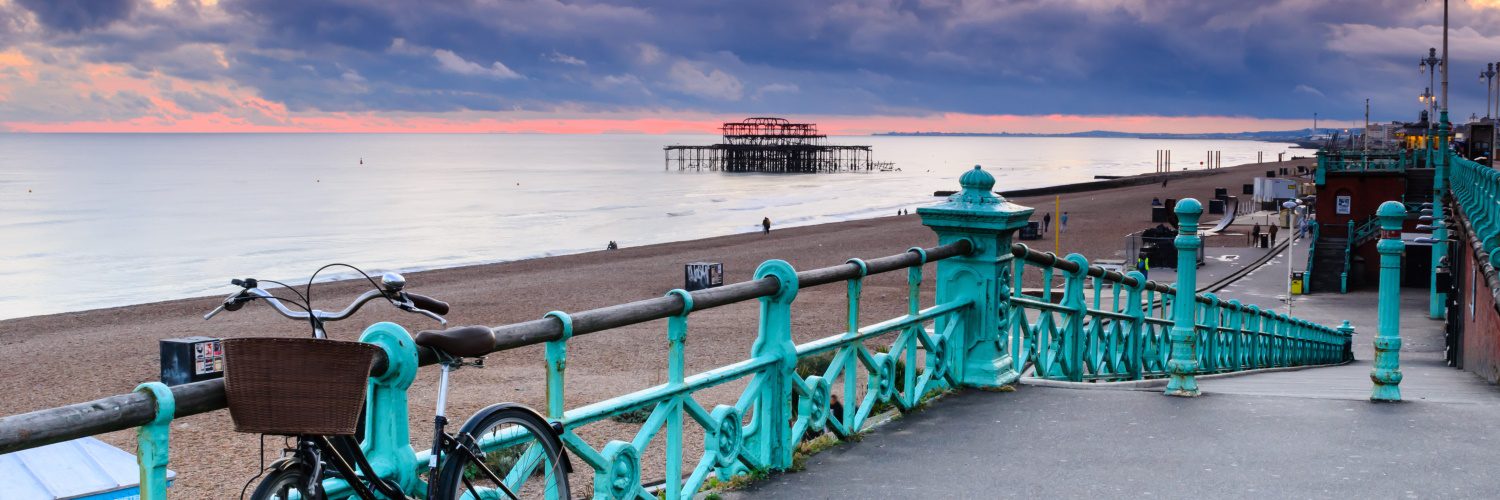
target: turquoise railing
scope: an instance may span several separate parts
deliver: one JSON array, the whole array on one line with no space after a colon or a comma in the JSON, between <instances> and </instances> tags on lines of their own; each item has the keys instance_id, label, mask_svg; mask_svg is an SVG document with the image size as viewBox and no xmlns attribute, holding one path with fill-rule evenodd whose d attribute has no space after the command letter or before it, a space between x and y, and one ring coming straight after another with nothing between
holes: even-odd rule
<instances>
[{"instance_id":1,"label":"turquoise railing","mask_svg":"<svg viewBox=\"0 0 1500 500\"><path fill-rule=\"evenodd\" d=\"M1500 252L1495 251L1500 247L1500 173L1493 169L1454 154L1450 163L1451 189L1457 204L1479 238L1479 243L1484 253L1488 254L1492 266L1500 267Z\"/></svg>"},{"instance_id":2,"label":"turquoise railing","mask_svg":"<svg viewBox=\"0 0 1500 500\"><path fill-rule=\"evenodd\" d=\"M1374 239L1379 233L1379 218L1372 217L1357 226L1353 220L1347 221L1346 244L1343 267L1340 278L1340 293L1348 293L1348 277L1352 267L1352 257L1355 250L1365 243Z\"/></svg>"},{"instance_id":3,"label":"turquoise railing","mask_svg":"<svg viewBox=\"0 0 1500 500\"><path fill-rule=\"evenodd\" d=\"M1319 233L1319 226L1316 221L1308 220L1307 227L1309 232L1308 245L1307 244L1308 251L1304 273L1304 279L1302 293L1307 294L1312 293L1311 288L1312 278L1314 271L1315 258Z\"/></svg>"},{"instance_id":4,"label":"turquoise railing","mask_svg":"<svg viewBox=\"0 0 1500 500\"><path fill-rule=\"evenodd\" d=\"M1317 167L1315 177L1317 185L1326 184L1326 175L1330 173L1355 172L1385 172L1400 173L1412 168L1417 168L1413 163L1414 157L1407 155L1405 150L1389 151L1373 151L1365 152L1354 150L1331 151L1321 150L1317 153Z\"/></svg>"},{"instance_id":5,"label":"turquoise railing","mask_svg":"<svg viewBox=\"0 0 1500 500\"><path fill-rule=\"evenodd\" d=\"M1176 288L1148 281L1135 274L1125 275L1087 264L1086 258L1075 254L1064 259L1017 244L1014 275L1024 279L1027 269L1034 269L1043 285L1037 296L1012 296L1007 314L1013 357L1018 372L1030 367L1037 378L1073 381L1120 381L1167 377L1170 352L1168 333L1174 325L1172 310ZM1197 375L1264 368L1330 364L1344 361L1349 338L1338 330L1235 301L1223 301L1211 293L1195 294L1194 314ZM1053 281L1060 274L1063 278L1060 300L1052 301Z\"/></svg>"},{"instance_id":6,"label":"turquoise railing","mask_svg":"<svg viewBox=\"0 0 1500 500\"><path fill-rule=\"evenodd\" d=\"M877 408L912 409L935 391L961 387L1002 387L1032 368L1040 377L1100 381L1172 376L1168 395L1197 395L1193 375L1248 369L1333 363L1348 359L1352 327L1330 328L1208 294L1195 294L1196 265L1178 270L1180 289L1148 281L1139 273L1107 272L1075 254L1062 259L1012 244L1011 238L1034 212L993 195L994 178L976 167L959 180L964 189L939 205L918 209L924 223L937 233L939 246L800 272L780 259L761 263L752 280L694 292L674 290L661 297L573 313L555 311L538 320L495 327L495 351L545 343L547 389L545 414L563 428L564 445L592 477L594 498L651 498L641 474L641 460L660 460L664 466L658 492L669 499L690 498L710 481L753 472L791 468L794 450L809 435L822 431L846 438L867 429ZM155 382L142 385L136 393L0 418L0 453L137 427L143 498L163 499L172 420L226 407L222 379L168 387ZM416 346L401 326L378 322L360 338L381 348L370 378L363 449L378 472L412 495L423 494L427 454L411 448L407 392L420 366L435 363L435 353ZM665 345L666 383L570 409L566 408L567 355L572 338L666 318ZM689 375L685 348L695 312L749 300L759 301L758 333L745 359ZM848 309L844 329L810 342L793 343L793 303L801 289L844 282ZM867 276L906 271L905 314L874 323L861 323L863 281ZM1190 262L1200 243L1195 231L1202 204L1189 198L1178 203L1181 233L1176 240L1183 261ZM579 432L608 418L643 409L649 412L643 424L623 439L599 439L605 432ZM1041 271L1045 285L1035 297L1022 293L1028 267ZM798 362L823 355L830 358L822 371L799 376ZM332 498L348 495L347 484L333 478L324 482ZM924 302L921 290L927 267L932 266L932 298ZM1064 283L1059 303L1052 302L1052 281L1060 272ZM503 436L480 445L491 450L509 445ZM701 445L689 444L688 432L703 434ZM510 479L524 482L529 476L523 468ZM1090 301L1083 291L1088 280L1095 292Z\"/></svg>"}]
</instances>

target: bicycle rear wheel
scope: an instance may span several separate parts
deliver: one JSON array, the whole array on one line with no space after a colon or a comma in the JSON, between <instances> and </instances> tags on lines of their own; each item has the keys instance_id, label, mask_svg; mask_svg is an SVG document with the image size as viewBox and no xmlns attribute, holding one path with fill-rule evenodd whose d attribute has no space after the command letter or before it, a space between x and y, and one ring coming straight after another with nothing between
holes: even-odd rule
<instances>
[{"instance_id":1,"label":"bicycle rear wheel","mask_svg":"<svg viewBox=\"0 0 1500 500\"><path fill-rule=\"evenodd\" d=\"M441 467L435 498L446 500L461 500L498 498L507 499L570 499L570 493L561 445L553 435L547 422L535 413L523 407L508 405L497 405L483 411L464 425L463 429L456 437L467 452L459 449L449 450Z\"/></svg>"}]
</instances>

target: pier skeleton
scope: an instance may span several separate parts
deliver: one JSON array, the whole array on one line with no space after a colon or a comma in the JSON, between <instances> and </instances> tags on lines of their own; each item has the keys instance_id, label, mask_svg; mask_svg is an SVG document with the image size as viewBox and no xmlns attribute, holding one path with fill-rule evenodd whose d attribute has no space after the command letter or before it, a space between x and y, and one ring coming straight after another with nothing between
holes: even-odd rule
<instances>
[{"instance_id":1,"label":"pier skeleton","mask_svg":"<svg viewBox=\"0 0 1500 500\"><path fill-rule=\"evenodd\" d=\"M826 143L827 135L820 133L814 123L793 123L783 118L765 117L752 117L739 122L724 123L721 128L723 139L719 144L703 146L674 145L664 147L665 169L670 170L675 166L677 170L782 173L817 173L850 172L891 169L891 163L874 162L871 157L872 149L867 145L831 145Z\"/></svg>"}]
</instances>

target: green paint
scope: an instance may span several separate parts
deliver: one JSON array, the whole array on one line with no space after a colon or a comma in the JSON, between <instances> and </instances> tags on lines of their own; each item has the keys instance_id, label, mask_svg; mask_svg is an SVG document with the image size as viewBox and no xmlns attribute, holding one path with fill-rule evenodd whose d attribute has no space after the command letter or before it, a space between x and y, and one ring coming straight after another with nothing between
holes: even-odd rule
<instances>
[{"instance_id":1,"label":"green paint","mask_svg":"<svg viewBox=\"0 0 1500 500\"><path fill-rule=\"evenodd\" d=\"M137 429L137 458L140 468L139 489L142 500L165 500L167 485L167 467L169 459L170 425L175 413L175 400L170 388L159 382L147 382L136 387L134 392L145 392L151 395L155 404L155 413L152 422Z\"/></svg>"},{"instance_id":2,"label":"green paint","mask_svg":"<svg viewBox=\"0 0 1500 500\"><path fill-rule=\"evenodd\" d=\"M1433 187L1432 224L1437 227L1433 232L1433 238L1441 242L1447 239L1447 231L1444 221L1444 195L1447 189L1445 184L1450 160L1453 156L1448 150L1448 140L1450 132L1450 124L1448 118L1448 112L1445 108L1440 115L1438 147L1441 154L1437 155ZM1437 271L1448 252L1448 245L1440 243L1431 246L1431 266L1429 294L1429 319L1443 319L1446 314L1446 302L1447 294L1439 291L1437 281Z\"/></svg>"},{"instance_id":3,"label":"green paint","mask_svg":"<svg viewBox=\"0 0 1500 500\"><path fill-rule=\"evenodd\" d=\"M1178 251L1175 307L1173 313L1173 325L1170 332L1171 354L1167 367L1171 379L1164 393L1174 396L1196 397L1200 393L1193 375L1199 368L1196 351L1195 292L1197 286L1196 273L1197 250L1201 245L1201 239L1197 234L1199 218L1203 211L1200 202L1193 198L1185 198L1177 203L1175 211L1179 219L1179 233L1174 242Z\"/></svg>"},{"instance_id":4,"label":"green paint","mask_svg":"<svg viewBox=\"0 0 1500 500\"><path fill-rule=\"evenodd\" d=\"M1381 204L1377 211L1383 234L1376 247L1380 255L1380 274L1378 304L1378 329L1374 345L1376 351L1374 365L1371 375L1373 385L1371 401L1401 401L1399 386L1403 376L1399 369L1399 354L1401 347L1399 319L1400 313L1400 274L1402 254L1405 246L1399 235L1406 210L1400 202L1388 201Z\"/></svg>"}]
</instances>

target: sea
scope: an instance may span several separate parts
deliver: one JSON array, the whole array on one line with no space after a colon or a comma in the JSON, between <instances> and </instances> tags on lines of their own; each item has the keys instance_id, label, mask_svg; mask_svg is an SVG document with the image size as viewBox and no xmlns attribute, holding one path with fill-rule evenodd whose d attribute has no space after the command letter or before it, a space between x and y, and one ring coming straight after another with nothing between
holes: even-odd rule
<instances>
[{"instance_id":1,"label":"sea","mask_svg":"<svg viewBox=\"0 0 1500 500\"><path fill-rule=\"evenodd\" d=\"M1310 153L1291 144L1249 141L1080 138L888 136L835 136L829 143L872 145L874 160L892 162L898 170L831 174L758 174L682 171L666 167L663 145L714 144L719 137L706 135L342 134L0 134L0 319L4 319L230 293L229 279L244 276L300 282L325 263L344 262L372 271L409 271L507 261L604 249L610 240L627 247L756 231L766 216L779 228L888 216L938 201L933 192L957 189L957 177L977 164L997 176L997 191L1089 181L1096 175L1131 175L1154 171L1156 150L1172 150L1174 167L1200 169L1208 151L1220 151L1224 166ZM320 280L351 277L346 273L320 274Z\"/></svg>"}]
</instances>

